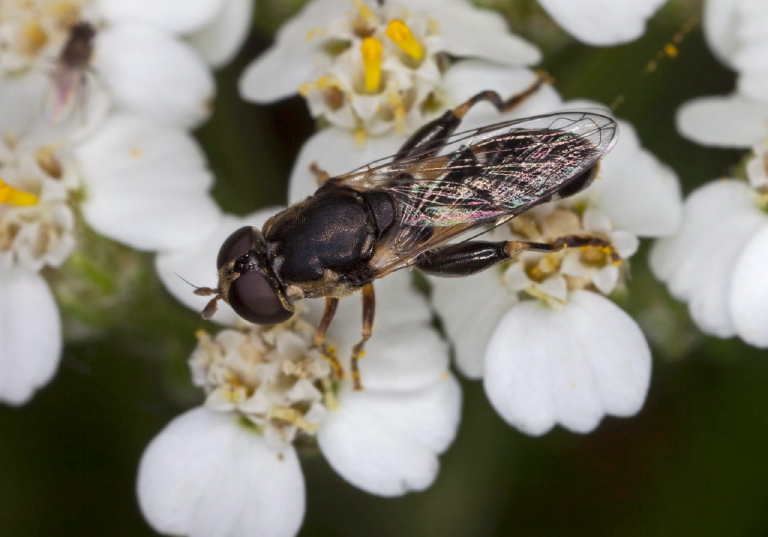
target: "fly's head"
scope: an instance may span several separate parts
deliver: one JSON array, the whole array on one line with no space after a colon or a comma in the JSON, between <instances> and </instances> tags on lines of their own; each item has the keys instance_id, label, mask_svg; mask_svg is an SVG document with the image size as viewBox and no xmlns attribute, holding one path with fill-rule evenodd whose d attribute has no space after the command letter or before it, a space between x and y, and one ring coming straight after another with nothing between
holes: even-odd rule
<instances>
[{"instance_id":1,"label":"fly's head","mask_svg":"<svg viewBox=\"0 0 768 537\"><path fill-rule=\"evenodd\" d=\"M277 324L287 320L294 314L293 301L287 297L281 282L274 272L266 242L260 230L254 227L245 226L232 233L222 244L217 258L218 280L218 289L202 288L195 292L200 295L215 295L202 312L203 318L209 319L216 310L216 302L221 299L228 303L243 319L258 324Z\"/></svg>"}]
</instances>

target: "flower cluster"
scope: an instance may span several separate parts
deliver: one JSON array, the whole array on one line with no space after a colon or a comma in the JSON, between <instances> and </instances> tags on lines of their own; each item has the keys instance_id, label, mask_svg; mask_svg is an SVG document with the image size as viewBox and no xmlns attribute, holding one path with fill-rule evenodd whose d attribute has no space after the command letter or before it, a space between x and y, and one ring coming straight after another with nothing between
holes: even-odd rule
<instances>
[{"instance_id":1,"label":"flower cluster","mask_svg":"<svg viewBox=\"0 0 768 537\"><path fill-rule=\"evenodd\" d=\"M100 1L9 0L0 5L0 254L0 298L6 317L14 321L0 336L0 400L16 405L24 402L51 377L57 366L62 344L61 325L57 307L43 272L60 267L74 250L83 222L100 234L141 250L175 249L216 224L220 211L208 194L212 180L201 151L187 130L207 118L214 89L210 69L201 55L183 36L198 32L205 36L224 23L224 14L234 8L243 16L251 10L247 5L236 7L239 2L202 0L190 3L186 12L173 20L147 4ZM207 39L212 61L227 61L241 41L247 26L239 23L242 29L224 41Z\"/></svg>"},{"instance_id":2,"label":"flower cluster","mask_svg":"<svg viewBox=\"0 0 768 537\"><path fill-rule=\"evenodd\" d=\"M355 391L349 377L338 377L312 343L322 312L318 301L307 301L289 321L272 327L258 327L241 321L225 303L212 320L227 327L215 334L198 333L198 345L189 361L194 383L205 391L205 404L175 419L153 440L142 458L137 488L143 513L154 528L164 533L190 535L294 535L304 514L304 483L297 454L305 444L317 445L332 467L351 484L376 495L393 496L428 487L436 476L439 454L449 446L456 432L461 396L448 364L448 345L431 326L432 314L423 296L412 287L407 270L378 281L375 330L360 366L364 390ZM641 146L630 124L620 121L621 141L603 161L599 180L576 198L535 209L490 232L494 240L552 241L565 236L593 237L593 244L546 254L529 252L463 281L431 279L433 305L454 348L458 367L469 378L483 377L490 401L505 419L529 434L542 434L558 423L579 433L592 430L604 415L630 416L642 407L650 377L650 350L637 324L607 297L627 288L628 259L638 247L638 238L671 234L680 219L680 195L675 174ZM489 88L506 97L529 88L540 76L524 66L540 61L538 49L508 32L501 16L459 0L379 3L341 0L312 0L278 31L274 45L246 69L239 88L245 98L262 104L298 93L306 98L311 114L327 126L305 142L290 179L289 201L299 201L317 189L317 167L335 176L394 152L418 126ZM157 255L157 272L168 290L188 307L200 312L207 303L175 275L190 281L211 281L218 246L233 230L244 225L260 226L279 209L269 209L241 218L226 214L194 243ZM660 1L639 2L634 10L602 10L590 27L573 23L572 6L542 2L562 24L591 43L609 44L635 38ZM595 105L563 102L550 84L546 84L505 114L480 105L465 117L461 127L469 129L508 119ZM355 299L344 299L325 338L348 372L352 346L360 339L361 305Z\"/></svg>"},{"instance_id":3,"label":"flower cluster","mask_svg":"<svg viewBox=\"0 0 768 537\"><path fill-rule=\"evenodd\" d=\"M433 302L455 344L458 367L470 378L483 378L487 395L498 412L511 424L530 434L544 434L557 423L577 432L590 432L605 414L628 417L642 408L650 377L650 350L640 329L633 319L606 297L626 289L629 259L637 250L638 236L651 237L667 235L676 229L680 216L680 193L674 173L641 148L630 125L620 120L621 136L615 148L603 159L600 173L593 185L576 197L532 209L492 232L494 240L525 240L546 243L565 236L593 237L600 241L577 249L568 248L552 253L523 252L497 269L491 269L460 282L432 277Z\"/></svg>"},{"instance_id":4,"label":"flower cluster","mask_svg":"<svg viewBox=\"0 0 768 537\"><path fill-rule=\"evenodd\" d=\"M768 290L765 284L766 205L766 158L768 134L768 71L761 60L768 52L768 44L764 38L764 30L768 24L768 7L761 2L713 0L706 5L704 20L705 36L714 53L738 74L736 92L728 96L712 96L695 99L683 105L677 115L678 128L683 135L700 144L753 149L745 168L748 181L722 179L700 186L686 199L682 224L675 235L656 244L652 252L651 267L658 278L667 284L671 294L678 299L687 302L692 319L704 332L720 337L738 336L748 343L760 347L768 347L768 326L765 322Z\"/></svg>"},{"instance_id":5,"label":"flower cluster","mask_svg":"<svg viewBox=\"0 0 768 537\"><path fill-rule=\"evenodd\" d=\"M249 534L292 535L297 532L304 514L304 483L296 451L304 444L316 444L331 466L351 484L375 495L394 496L428 487L437 476L438 457L452 442L459 420L461 396L458 384L448 370L448 348L430 324L430 310L424 298L413 292L406 272L385 279L378 289L376 332L360 365L364 391L354 391L350 378L339 379L311 342L323 312L320 303L309 301L288 322L266 328L239 321L227 306L214 319L230 326L213 336L199 332L199 342L189 361L194 383L206 391L205 405L178 417L155 438L143 456L139 472L138 491L143 512L155 529L168 534L207 535L212 527L227 535ZM227 222L197 247L158 256L158 269L165 282L172 282L174 271L208 274L218 245L230 231L246 222L260 224L273 212L268 209L244 218L226 217ZM335 349L345 370L349 371L348 357L359 337L360 301L344 300L326 337L326 344ZM190 303L188 288L174 286L170 289L198 312L205 302L199 296ZM221 527L224 512L250 512L249 517L230 516Z\"/></svg>"},{"instance_id":6,"label":"flower cluster","mask_svg":"<svg viewBox=\"0 0 768 537\"><path fill-rule=\"evenodd\" d=\"M593 170L596 177L586 190L495 220L480 240L500 243L519 253L465 279L426 277L417 290L410 270L400 270L377 281L374 331L359 364L363 390L352 376L353 353L370 310L354 297L342 299L320 349L317 342L325 316L322 300L297 300L295 315L283 323L263 327L246 322L222 302L209 330L198 330L188 366L202 403L171 421L151 442L141 458L137 490L142 513L158 533L193 536L296 535L302 523L306 502L300 454L313 449L348 483L369 493L389 497L427 489L437 477L441 455L456 438L463 397L449 358L464 377L481 380L490 404L506 422L528 435L542 435L558 425L576 433L592 432L605 416L632 417L644 404L651 377L651 351L639 325L619 305L631 290L630 269L642 238L658 239L649 256L652 270L675 297L688 303L691 316L704 332L768 348L768 284L764 275L768 253L768 87L767 6L754 0L711 0L705 5L705 35L715 54L738 74L734 95L699 98L682 106L677 117L680 132L701 144L752 149L741 174L701 186L683 203L676 173L643 147L632 125L590 101L564 102L548 77L531 69L543 58L537 46L510 32L502 15L464 0L311 0L276 33L274 44L248 66L240 80L241 97L261 104L300 94L321 128L303 145L290 177L288 201L294 204L315 192L322 170L333 177L395 153L420 127L454 109L459 132L533 116L597 109L620 137L593 169L562 164L571 179ZM283 206L240 216L225 213L209 195L214 178L191 131L209 118L216 90L212 69L228 63L250 29L253 0L191 0L183 3L109 0L4 0L0 5L0 388L0 401L16 406L26 401L54 375L65 337L54 291L66 297L67 280L51 278L81 247L79 238L90 231L136 250L154 252L156 274L171 295L197 313L210 299L193 293L187 282L213 282L219 245L238 227L262 225ZM599 47L636 39L664 0L625 2L540 0L541 6L569 35ZM488 99L488 89L504 99L517 95L514 107ZM444 168L454 162L453 155L437 152Z\"/></svg>"}]
</instances>

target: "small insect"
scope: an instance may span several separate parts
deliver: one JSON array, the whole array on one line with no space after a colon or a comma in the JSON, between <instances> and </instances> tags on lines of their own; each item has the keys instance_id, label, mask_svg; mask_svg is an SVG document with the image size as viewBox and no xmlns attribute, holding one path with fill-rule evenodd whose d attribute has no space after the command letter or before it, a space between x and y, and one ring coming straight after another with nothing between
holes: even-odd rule
<instances>
[{"instance_id":1,"label":"small insect","mask_svg":"<svg viewBox=\"0 0 768 537\"><path fill-rule=\"evenodd\" d=\"M617 138L617 123L605 114L582 111L563 112L504 122L453 135L467 111L478 102L489 101L501 112L519 103L522 93L504 102L495 92L485 91L422 127L394 155L334 178L314 167L322 186L313 195L268 219L262 230L246 226L234 231L224 242L217 257L218 287L196 289L198 295L215 295L201 314L210 319L222 298L244 319L259 324L277 324L293 316L295 300L325 297L325 311L313 341L340 377L344 374L337 358L322 344L341 297L362 289L363 310L362 339L353 349L350 366L355 389L362 389L358 365L366 342L371 337L375 306L373 280L410 266L432 275L448 277L463 276L482 271L525 250L552 252L568 247L599 246L609 249L618 263L618 257L608 243L596 237L566 236L549 243L514 241L487 242L473 239L478 235L539 204L573 195L587 187L597 174L599 159L611 149Z\"/></svg>"},{"instance_id":2,"label":"small insect","mask_svg":"<svg viewBox=\"0 0 768 537\"><path fill-rule=\"evenodd\" d=\"M85 21L80 21L72 26L68 37L56 61L50 76L51 83L45 98L43 114L48 124L55 126L60 124L67 120L78 107L84 102L88 73L94 49L95 28L89 23Z\"/></svg>"}]
</instances>

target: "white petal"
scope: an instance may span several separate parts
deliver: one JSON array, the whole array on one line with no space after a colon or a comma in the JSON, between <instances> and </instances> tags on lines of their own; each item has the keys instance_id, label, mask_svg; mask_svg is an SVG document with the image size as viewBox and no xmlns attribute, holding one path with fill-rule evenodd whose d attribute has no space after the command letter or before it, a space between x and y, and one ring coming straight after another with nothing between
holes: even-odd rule
<instances>
[{"instance_id":1,"label":"white petal","mask_svg":"<svg viewBox=\"0 0 768 537\"><path fill-rule=\"evenodd\" d=\"M483 370L487 343L499 320L517 301L516 294L509 292L501 283L499 274L494 268L466 278L430 278L432 289L432 300L438 314L443 321L446 334L454 345L457 366L464 375L470 378L481 378Z\"/></svg>"},{"instance_id":2,"label":"white petal","mask_svg":"<svg viewBox=\"0 0 768 537\"><path fill-rule=\"evenodd\" d=\"M593 282L596 288L603 294L608 295L614 290L619 278L619 270L617 266L612 265L608 265L596 271L593 277Z\"/></svg>"},{"instance_id":3,"label":"white petal","mask_svg":"<svg viewBox=\"0 0 768 537\"><path fill-rule=\"evenodd\" d=\"M736 264L733 276L733 285L730 308L738 335L748 343L763 348L768 347L768 277L768 221L766 221L761 230L748 241Z\"/></svg>"},{"instance_id":4,"label":"white petal","mask_svg":"<svg viewBox=\"0 0 768 537\"><path fill-rule=\"evenodd\" d=\"M228 236L241 227L248 225L261 228L266 219L278 212L279 208L267 208L243 217L231 215L223 215L214 229L204 235L199 236L197 241L186 248L158 253L156 260L156 269L161 281L169 292L184 305L198 312L203 309L211 298L195 295L188 282L200 287L209 287L216 288L218 284L216 266L216 260L222 244ZM220 300L217 311L212 320L223 325L234 325L238 317L229 305Z\"/></svg>"},{"instance_id":5,"label":"white petal","mask_svg":"<svg viewBox=\"0 0 768 537\"><path fill-rule=\"evenodd\" d=\"M669 167L660 162L653 154L642 148L632 125L624 121L619 121L620 129L620 137L614 148L601 162L601 170L597 180L590 187L587 195L596 196L601 211L610 217L616 227L630 230L639 236L652 237L668 235L675 231L679 225L682 213L682 202L679 182L675 172Z\"/></svg>"},{"instance_id":6,"label":"white petal","mask_svg":"<svg viewBox=\"0 0 768 537\"><path fill-rule=\"evenodd\" d=\"M409 323L375 330L374 335L366 345L366 356L359 362L364 390L379 391L387 390L394 391L416 390L430 386L442 375L447 375L449 368L448 346L431 326L424 324L413 324Z\"/></svg>"},{"instance_id":7,"label":"white petal","mask_svg":"<svg viewBox=\"0 0 768 537\"><path fill-rule=\"evenodd\" d=\"M235 415L215 413L203 407L185 413L170 423L150 444L142 457L139 470L137 489L142 512L156 531L169 534L197 537L237 537L247 535L293 536L298 532L305 510L304 481L295 451L290 447L279 453L267 447L262 437L240 424Z\"/></svg>"},{"instance_id":8,"label":"white petal","mask_svg":"<svg viewBox=\"0 0 768 537\"><path fill-rule=\"evenodd\" d=\"M738 79L737 90L745 97L763 103L768 107L768 64L760 70L756 72L752 70L744 72ZM768 54L768 44L760 52L761 56ZM764 111L764 118L768 115Z\"/></svg>"},{"instance_id":9,"label":"white petal","mask_svg":"<svg viewBox=\"0 0 768 537\"><path fill-rule=\"evenodd\" d=\"M318 188L315 176L310 171L310 164L315 163L332 176L343 174L382 158L395 154L407 137L398 135L375 137L370 137L362 144L356 142L353 135L350 131L336 127L329 127L318 132L308 139L303 146L292 171L289 189L289 199L291 203L301 200L310 195Z\"/></svg>"},{"instance_id":10,"label":"white petal","mask_svg":"<svg viewBox=\"0 0 768 537\"><path fill-rule=\"evenodd\" d=\"M478 60L466 60L455 63L445 74L443 84L449 101L454 107L482 91L490 89L495 91L505 98L509 97L530 87L535 81L537 75L530 69L502 66ZM509 113L501 114L492 106L486 103L475 106L462 123L459 131L492 124L515 117L526 117L549 112L561 103L561 99L551 84L546 84Z\"/></svg>"},{"instance_id":11,"label":"white petal","mask_svg":"<svg viewBox=\"0 0 768 537\"><path fill-rule=\"evenodd\" d=\"M694 191L686 201L682 224L677 234L657 242L651 251L650 264L655 276L668 284L670 293L680 300L689 301L689 309L694 320L703 331L722 337L734 336L734 327L728 308L734 267L748 240L758 228L765 224L765 216L757 209L748 185L739 181L720 181L708 184Z\"/></svg>"},{"instance_id":12,"label":"white petal","mask_svg":"<svg viewBox=\"0 0 768 537\"><path fill-rule=\"evenodd\" d=\"M317 435L320 448L330 464L340 475L355 486L373 494L384 496L395 496L427 488L435 479L439 466L437 455L446 449L453 440L460 417L461 395L459 385L453 377L448 375L445 379L437 382L429 388L407 393L387 394L368 389L361 392L349 391L341 393L339 407L330 413Z\"/></svg>"},{"instance_id":13,"label":"white petal","mask_svg":"<svg viewBox=\"0 0 768 537\"><path fill-rule=\"evenodd\" d=\"M595 428L604 414L628 416L637 412L645 399L650 373L650 350L639 328L631 318L609 300L597 294L586 291L574 291L562 311L556 311L536 301L525 301L516 306L503 318L489 343L484 384L490 401L505 420L528 434L541 435L557 423L576 432L587 432Z\"/></svg>"},{"instance_id":14,"label":"white petal","mask_svg":"<svg viewBox=\"0 0 768 537\"><path fill-rule=\"evenodd\" d=\"M207 62L215 68L219 68L227 64L234 56L243 44L251 26L254 0L224 0L221 8L214 19L205 26L189 36L189 40L201 53Z\"/></svg>"},{"instance_id":15,"label":"white petal","mask_svg":"<svg viewBox=\"0 0 768 537\"><path fill-rule=\"evenodd\" d=\"M446 51L454 56L487 60L509 66L532 65L541 62L541 53L533 44L509 32L502 16L498 13L488 10L473 8L463 2L453 2L447 9L445 0L420 1L422 8L438 21L440 35L444 38Z\"/></svg>"},{"instance_id":16,"label":"white petal","mask_svg":"<svg viewBox=\"0 0 768 537\"><path fill-rule=\"evenodd\" d=\"M310 37L312 30L325 28L331 21L343 15L351 7L348 2L337 0L316 0L307 3L299 14L283 24L275 39L275 44L247 67L240 80L239 87L241 96L247 100L264 103L284 98L297 93L300 85L318 76L329 63L328 57L318 49L318 41Z\"/></svg>"},{"instance_id":17,"label":"white petal","mask_svg":"<svg viewBox=\"0 0 768 537\"><path fill-rule=\"evenodd\" d=\"M39 274L19 269L14 269L0 274L0 359L0 401L16 405L26 403L34 392L50 380L57 368L62 348L62 336L58 309L53 296L45 281Z\"/></svg>"},{"instance_id":18,"label":"white petal","mask_svg":"<svg viewBox=\"0 0 768 537\"><path fill-rule=\"evenodd\" d=\"M196 30L213 19L220 7L223 0L164 0L160 2L149 0L97 0L99 10L108 21L114 24L133 22L144 23L164 31L174 33L185 33Z\"/></svg>"},{"instance_id":19,"label":"white petal","mask_svg":"<svg viewBox=\"0 0 768 537\"><path fill-rule=\"evenodd\" d=\"M32 71L23 76L4 76L0 88L0 111L2 111L2 120L3 130L7 132L30 132L42 119L43 112L42 108L46 92L50 85L50 74L39 71Z\"/></svg>"},{"instance_id":20,"label":"white petal","mask_svg":"<svg viewBox=\"0 0 768 537\"><path fill-rule=\"evenodd\" d=\"M97 35L97 46L96 67L106 82L119 105L165 123L190 128L198 125L208 116L215 91L213 78L206 64L191 46L150 27L130 24L107 29Z\"/></svg>"},{"instance_id":21,"label":"white petal","mask_svg":"<svg viewBox=\"0 0 768 537\"><path fill-rule=\"evenodd\" d=\"M635 40L643 34L646 22L666 0L634 0L630 2L623 0L540 0L540 3L565 30L584 43L601 46L623 43Z\"/></svg>"},{"instance_id":22,"label":"white petal","mask_svg":"<svg viewBox=\"0 0 768 537\"><path fill-rule=\"evenodd\" d=\"M618 230L610 234L610 239L619 255L623 259L627 259L635 254L639 247L639 238L633 233L622 230Z\"/></svg>"},{"instance_id":23,"label":"white petal","mask_svg":"<svg viewBox=\"0 0 768 537\"><path fill-rule=\"evenodd\" d=\"M732 0L707 0L703 15L704 34L709 46L720 60L727 65L732 67L732 60L738 49L739 36L735 30L738 20L738 7L740 2Z\"/></svg>"},{"instance_id":24,"label":"white petal","mask_svg":"<svg viewBox=\"0 0 768 537\"><path fill-rule=\"evenodd\" d=\"M766 122L768 115L768 105L759 101L753 101L737 95L727 97L713 96L696 99L686 102L678 109L676 119L677 128L682 135L701 145L743 148L748 148L763 139L768 133Z\"/></svg>"},{"instance_id":25,"label":"white petal","mask_svg":"<svg viewBox=\"0 0 768 537\"><path fill-rule=\"evenodd\" d=\"M213 178L205 167L203 154L192 137L182 130L168 127L135 116L117 115L107 120L97 132L75 149L86 186L86 199L83 205L83 213L89 224L100 233L138 249L149 250L180 248L209 233L219 219L219 209L208 193Z\"/></svg>"}]
</instances>

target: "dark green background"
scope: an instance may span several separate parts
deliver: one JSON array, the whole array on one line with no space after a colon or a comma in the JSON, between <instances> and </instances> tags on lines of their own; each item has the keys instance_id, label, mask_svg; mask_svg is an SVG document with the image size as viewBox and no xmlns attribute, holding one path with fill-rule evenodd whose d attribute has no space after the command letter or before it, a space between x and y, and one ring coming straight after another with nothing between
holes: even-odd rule
<instances>
[{"instance_id":1,"label":"dark green background","mask_svg":"<svg viewBox=\"0 0 768 537\"><path fill-rule=\"evenodd\" d=\"M308 510L301 536L409 535L472 536L660 536L768 536L768 352L751 348L735 340L724 341L700 335L688 320L684 306L675 303L649 275L643 257L633 258L633 277L625 306L644 324L654 348L654 370L646 407L633 419L606 419L592 435L576 435L559 429L541 438L530 438L509 427L490 409L479 382L465 382L464 416L456 442L442 458L442 470L433 488L395 500L370 496L344 483L320 457L309 455L302 460L307 480ZM153 277L150 255L137 255L104 240L89 236L61 273L52 279L64 301L68 341L58 376L24 408L0 407L0 536L102 535L131 536L154 535L140 514L134 492L136 468L143 449L171 418L201 402L201 392L190 388L185 361L195 344L193 330L207 324L172 300ZM700 147L684 140L674 130L674 112L682 102L699 95L729 93L735 76L717 63L708 50L699 27L686 36L677 59L663 62L655 74L642 75L643 68L682 25L701 8L697 1L672 0L650 23L647 33L635 43L608 49L591 48L572 41L553 25L534 2L484 1L508 14L514 29L544 47L545 65L565 98L587 97L610 103L621 93L626 98L616 114L635 123L645 146L679 173L686 193L705 181L727 175L744 153ZM298 149L315 127L298 97L266 107L241 102L235 84L244 66L267 45L275 27L300 3L260 0L254 32L238 60L220 73L215 117L198 132L218 179L215 194L227 211L243 213L263 205L283 202L287 177ZM78 301L64 298L75 290Z\"/></svg>"}]
</instances>

